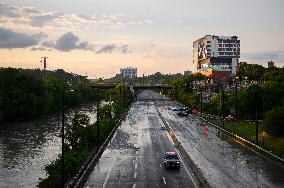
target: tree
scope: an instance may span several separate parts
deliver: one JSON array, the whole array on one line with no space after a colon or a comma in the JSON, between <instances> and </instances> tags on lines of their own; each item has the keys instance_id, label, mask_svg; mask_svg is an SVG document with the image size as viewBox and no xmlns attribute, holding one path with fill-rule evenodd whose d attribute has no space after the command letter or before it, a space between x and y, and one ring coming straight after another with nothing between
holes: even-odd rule
<instances>
[{"instance_id":1,"label":"tree","mask_svg":"<svg viewBox=\"0 0 284 188\"><path fill-rule=\"evenodd\" d=\"M271 134L271 135L278 136L284 136L284 107L278 107L280 108L276 108L266 113L264 121L266 128L267 132Z\"/></svg>"},{"instance_id":2,"label":"tree","mask_svg":"<svg viewBox=\"0 0 284 188\"><path fill-rule=\"evenodd\" d=\"M246 77L250 80L257 80L261 78L265 72L265 67L264 67L261 65L255 64L241 63L237 68L237 75L239 76L240 80L243 80L245 76Z\"/></svg>"},{"instance_id":3,"label":"tree","mask_svg":"<svg viewBox=\"0 0 284 188\"><path fill-rule=\"evenodd\" d=\"M76 113L74 116L73 120L72 118L72 123L67 126L66 131L66 136L67 144L69 148L75 151L80 149L82 147L86 146L87 149L88 143L88 139L89 139L88 135L90 124L89 120L90 121L89 117L85 114L81 113Z\"/></svg>"}]
</instances>

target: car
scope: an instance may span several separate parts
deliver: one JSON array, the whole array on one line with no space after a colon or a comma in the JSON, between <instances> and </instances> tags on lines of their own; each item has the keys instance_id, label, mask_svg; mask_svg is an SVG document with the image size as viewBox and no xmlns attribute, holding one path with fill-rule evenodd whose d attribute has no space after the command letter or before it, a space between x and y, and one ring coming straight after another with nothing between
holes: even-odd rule
<instances>
[{"instance_id":1,"label":"car","mask_svg":"<svg viewBox=\"0 0 284 188\"><path fill-rule=\"evenodd\" d=\"M187 117L188 115L189 114L184 111L181 111L176 114L180 117Z\"/></svg>"},{"instance_id":2,"label":"car","mask_svg":"<svg viewBox=\"0 0 284 188\"><path fill-rule=\"evenodd\" d=\"M177 154L176 152L166 152L164 156L164 164L165 168L175 168L180 169L180 159Z\"/></svg>"},{"instance_id":3,"label":"car","mask_svg":"<svg viewBox=\"0 0 284 188\"><path fill-rule=\"evenodd\" d=\"M166 130L166 128L167 127L163 126L162 125L161 130Z\"/></svg>"},{"instance_id":4,"label":"car","mask_svg":"<svg viewBox=\"0 0 284 188\"><path fill-rule=\"evenodd\" d=\"M181 108L179 107L176 107L172 108L172 111L181 111Z\"/></svg>"}]
</instances>

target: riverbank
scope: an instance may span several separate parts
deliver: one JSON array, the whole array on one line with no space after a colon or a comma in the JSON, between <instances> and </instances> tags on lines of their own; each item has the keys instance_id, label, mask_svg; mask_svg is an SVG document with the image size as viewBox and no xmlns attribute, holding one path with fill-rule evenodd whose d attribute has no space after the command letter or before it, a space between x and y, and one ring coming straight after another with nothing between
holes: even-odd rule
<instances>
[{"instance_id":1,"label":"riverbank","mask_svg":"<svg viewBox=\"0 0 284 188\"><path fill-rule=\"evenodd\" d=\"M46 178L46 173L43 168L52 161L56 159L57 155L61 152L61 137L60 133L61 129L61 114L57 113L34 121L17 123L12 123L6 124L0 127L0 187L21 187L25 188L36 187L37 184L40 178ZM84 112L90 117L92 124L96 118L96 104L85 104L81 106L73 109L66 110L65 116L67 122L70 122L73 117L75 112Z\"/></svg>"}]
</instances>

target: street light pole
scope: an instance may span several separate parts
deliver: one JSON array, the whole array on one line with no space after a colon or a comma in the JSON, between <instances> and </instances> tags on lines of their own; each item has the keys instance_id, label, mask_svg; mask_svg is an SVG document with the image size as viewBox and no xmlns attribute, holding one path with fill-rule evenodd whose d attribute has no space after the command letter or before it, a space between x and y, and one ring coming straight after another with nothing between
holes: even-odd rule
<instances>
[{"instance_id":1,"label":"street light pole","mask_svg":"<svg viewBox=\"0 0 284 188\"><path fill-rule=\"evenodd\" d=\"M224 110L224 86L222 86L222 124L223 130L225 128L224 119L225 119Z\"/></svg>"},{"instance_id":2,"label":"street light pole","mask_svg":"<svg viewBox=\"0 0 284 188\"><path fill-rule=\"evenodd\" d=\"M235 86L235 115L237 120L238 118L237 117L238 113L237 109L238 110L237 108L238 106L238 102L237 91L237 84L238 84L236 79Z\"/></svg>"},{"instance_id":3,"label":"street light pole","mask_svg":"<svg viewBox=\"0 0 284 188\"><path fill-rule=\"evenodd\" d=\"M63 89L62 96L62 125L61 129L62 139L62 152L61 167L61 177L62 175L61 179L62 177L61 187L64 188L65 172L64 174L65 169L64 162L64 126L65 120L64 109L65 105L64 107L65 100L64 102L65 99L64 98L65 91Z\"/></svg>"},{"instance_id":4,"label":"street light pole","mask_svg":"<svg viewBox=\"0 0 284 188\"><path fill-rule=\"evenodd\" d=\"M257 100L256 105L256 143L257 147L259 143L258 140L258 134L259 130L258 119L258 98L255 100Z\"/></svg>"},{"instance_id":5,"label":"street light pole","mask_svg":"<svg viewBox=\"0 0 284 188\"><path fill-rule=\"evenodd\" d=\"M201 104L201 108L200 113L201 111L201 116L202 118L202 113L203 115L202 110L202 105L203 101L202 97L203 99L202 94L202 89L200 89L200 95L201 99L200 97Z\"/></svg>"},{"instance_id":6,"label":"street light pole","mask_svg":"<svg viewBox=\"0 0 284 188\"><path fill-rule=\"evenodd\" d=\"M111 132L112 126L112 103L111 90L110 92L110 100L109 98L110 102L109 100L110 112L109 117L110 119L109 118L110 124L110 131L108 132Z\"/></svg>"},{"instance_id":7,"label":"street light pole","mask_svg":"<svg viewBox=\"0 0 284 188\"><path fill-rule=\"evenodd\" d=\"M99 111L100 105L99 106L100 98L100 91L98 88L97 97L97 123L96 121L97 127L97 149L99 148L100 144L100 137L99 139L100 135L99 132L100 134L100 125L99 121L100 117L99 119L100 113L100 109Z\"/></svg>"}]
</instances>

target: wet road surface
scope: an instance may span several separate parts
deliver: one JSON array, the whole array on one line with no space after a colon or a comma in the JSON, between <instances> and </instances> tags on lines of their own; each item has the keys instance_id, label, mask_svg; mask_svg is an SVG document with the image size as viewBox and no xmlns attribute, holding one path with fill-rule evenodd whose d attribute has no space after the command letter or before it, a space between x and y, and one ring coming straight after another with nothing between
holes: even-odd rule
<instances>
[{"instance_id":1,"label":"wet road surface","mask_svg":"<svg viewBox=\"0 0 284 188\"><path fill-rule=\"evenodd\" d=\"M165 169L163 165L163 157L166 152L175 150L174 145L165 130L161 130L161 126L164 126L157 113L153 100L157 99L155 93L149 91L145 91L138 96L138 101L134 103L125 119L117 130L116 134L92 172L89 177L85 187L90 187L101 188L107 187L138 188L143 187L147 188L160 187L198 187L198 184L190 168L181 161L181 166L180 170L172 169Z\"/></svg>"},{"instance_id":2,"label":"wet road surface","mask_svg":"<svg viewBox=\"0 0 284 188\"><path fill-rule=\"evenodd\" d=\"M178 106L177 103L170 101L157 101L156 104L159 110L166 121L173 130L175 134L194 162L201 170L206 178L213 187L270 187L284 187L284 165L274 161L252 151L241 145L236 143L233 139L224 135L215 128L200 121L196 115L189 115L189 117L178 117L174 111L170 110L170 108ZM156 97L159 97L158 93Z\"/></svg>"}]
</instances>

